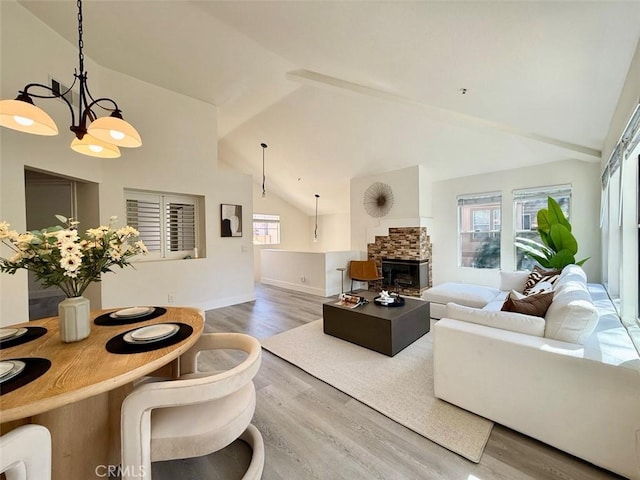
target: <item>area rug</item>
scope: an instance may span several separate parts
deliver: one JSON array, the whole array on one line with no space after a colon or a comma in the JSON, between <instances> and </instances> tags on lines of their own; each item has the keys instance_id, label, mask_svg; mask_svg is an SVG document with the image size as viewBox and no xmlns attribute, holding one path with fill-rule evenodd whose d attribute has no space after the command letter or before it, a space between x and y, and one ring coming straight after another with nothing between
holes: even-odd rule
<instances>
[{"instance_id":1,"label":"area rug","mask_svg":"<svg viewBox=\"0 0 640 480\"><path fill-rule=\"evenodd\" d=\"M330 336L323 333L322 320L318 320L263 340L262 344L265 349L419 434L448 449L474 462L479 462L493 425L490 421L434 397L433 386L432 333L427 334L393 357L387 356Z\"/></svg>"}]
</instances>

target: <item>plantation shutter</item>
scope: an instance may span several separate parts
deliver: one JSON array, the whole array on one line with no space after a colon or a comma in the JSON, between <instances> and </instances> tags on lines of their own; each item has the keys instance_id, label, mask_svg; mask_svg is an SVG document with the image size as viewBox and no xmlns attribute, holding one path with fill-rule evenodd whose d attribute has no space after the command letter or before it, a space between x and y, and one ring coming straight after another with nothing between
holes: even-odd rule
<instances>
[{"instance_id":1,"label":"plantation shutter","mask_svg":"<svg viewBox=\"0 0 640 480\"><path fill-rule=\"evenodd\" d=\"M198 198L193 196L146 192L134 190L125 190L127 224L137 229L139 233L139 237L144 243L149 251L146 260L179 259L197 255L198 245Z\"/></svg>"},{"instance_id":2,"label":"plantation shutter","mask_svg":"<svg viewBox=\"0 0 640 480\"><path fill-rule=\"evenodd\" d=\"M168 200L166 203L166 241L167 251L174 252L192 250L196 247L196 218L195 205L192 203L187 203Z\"/></svg>"},{"instance_id":3,"label":"plantation shutter","mask_svg":"<svg viewBox=\"0 0 640 480\"><path fill-rule=\"evenodd\" d=\"M161 200L160 196L149 196L148 198L142 197L126 199L126 207L127 225L137 229L140 234L139 238L144 242L149 252L161 252Z\"/></svg>"}]
</instances>

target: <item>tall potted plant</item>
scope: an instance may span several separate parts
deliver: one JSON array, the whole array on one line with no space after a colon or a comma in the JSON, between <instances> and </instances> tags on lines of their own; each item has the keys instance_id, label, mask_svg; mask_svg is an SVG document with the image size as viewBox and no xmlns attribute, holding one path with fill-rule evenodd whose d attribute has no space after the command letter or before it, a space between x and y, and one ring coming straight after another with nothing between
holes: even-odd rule
<instances>
[{"instance_id":1,"label":"tall potted plant","mask_svg":"<svg viewBox=\"0 0 640 480\"><path fill-rule=\"evenodd\" d=\"M0 272L15 274L17 270L24 269L33 272L44 288L56 286L62 290L67 298L59 304L60 332L63 342L73 342L88 337L90 330L89 318L90 314L89 300L81 295L91 283L100 281L102 273L111 272L113 266L123 267L130 265L129 259L135 255L147 253L147 249L143 242L138 239L139 234L137 230L128 226L117 229L112 228L117 218L111 216L109 225L87 230L84 234L78 232L78 222L56 214L57 219L67 227L55 226L20 234L9 229L10 225L5 222L0 222L0 240L14 252L10 259L0 257Z\"/></svg>"},{"instance_id":2,"label":"tall potted plant","mask_svg":"<svg viewBox=\"0 0 640 480\"><path fill-rule=\"evenodd\" d=\"M560 205L551 197L547 197L548 208L538 210L537 215L537 231L540 236L541 242L531 239L520 237L516 238L515 246L527 256L538 262L543 267L551 269L561 270L566 266L572 264L583 265L590 257L577 261L575 257L578 251L578 243L572 232L572 227L562 211Z\"/></svg>"}]
</instances>

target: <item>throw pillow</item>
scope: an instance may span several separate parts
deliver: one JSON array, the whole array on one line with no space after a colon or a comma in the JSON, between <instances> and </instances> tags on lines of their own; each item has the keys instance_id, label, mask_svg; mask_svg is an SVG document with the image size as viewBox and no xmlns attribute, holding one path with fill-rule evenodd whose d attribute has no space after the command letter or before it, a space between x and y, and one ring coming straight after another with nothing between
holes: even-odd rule
<instances>
[{"instance_id":1,"label":"throw pillow","mask_svg":"<svg viewBox=\"0 0 640 480\"><path fill-rule=\"evenodd\" d=\"M509 297L515 300L520 300L526 298L526 295L523 294L516 290L511 290L508 296Z\"/></svg>"},{"instance_id":2,"label":"throw pillow","mask_svg":"<svg viewBox=\"0 0 640 480\"><path fill-rule=\"evenodd\" d=\"M502 291L507 291L514 290L520 292L522 292L524 289L529 276L530 271L520 271L510 272L500 271L500 285L499 289Z\"/></svg>"},{"instance_id":3,"label":"throw pillow","mask_svg":"<svg viewBox=\"0 0 640 480\"><path fill-rule=\"evenodd\" d=\"M553 283L546 281L541 281L532 287L528 292L529 293L525 296L541 293L551 292L554 291L555 287ZM555 284L556 285L560 282L557 280Z\"/></svg>"},{"instance_id":4,"label":"throw pillow","mask_svg":"<svg viewBox=\"0 0 640 480\"><path fill-rule=\"evenodd\" d=\"M525 314L540 317L544 317L552 302L554 293L552 292L542 293L534 294L518 300L509 295L503 305L501 310Z\"/></svg>"},{"instance_id":5,"label":"throw pillow","mask_svg":"<svg viewBox=\"0 0 640 480\"><path fill-rule=\"evenodd\" d=\"M554 270L548 271L543 269L536 265L530 273L523 292L527 296L533 288L538 284L542 282L548 282L553 286L558 279L561 271Z\"/></svg>"}]
</instances>

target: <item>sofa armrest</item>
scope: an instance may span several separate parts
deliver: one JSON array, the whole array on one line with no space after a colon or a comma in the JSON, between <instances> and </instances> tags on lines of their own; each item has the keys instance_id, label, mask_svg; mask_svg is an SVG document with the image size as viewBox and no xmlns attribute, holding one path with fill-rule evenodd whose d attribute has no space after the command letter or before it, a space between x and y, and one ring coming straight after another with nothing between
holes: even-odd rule
<instances>
[{"instance_id":1,"label":"sofa armrest","mask_svg":"<svg viewBox=\"0 0 640 480\"><path fill-rule=\"evenodd\" d=\"M633 479L639 479L636 432L640 427L640 370L636 364L618 364L584 358L584 348L579 345L445 318L434 324L434 388L435 396L544 442L595 464Z\"/></svg>"}]
</instances>

